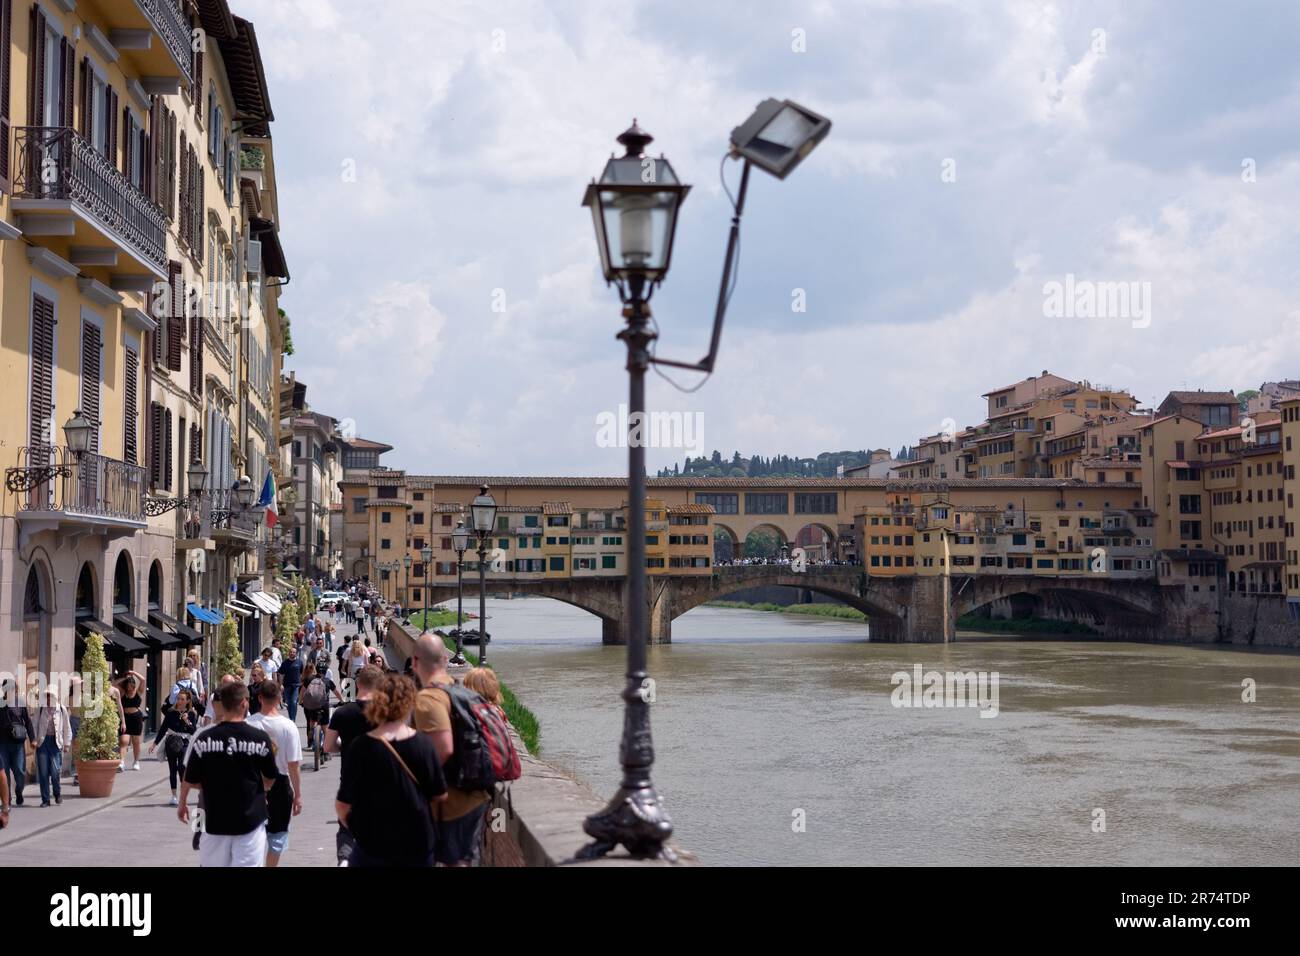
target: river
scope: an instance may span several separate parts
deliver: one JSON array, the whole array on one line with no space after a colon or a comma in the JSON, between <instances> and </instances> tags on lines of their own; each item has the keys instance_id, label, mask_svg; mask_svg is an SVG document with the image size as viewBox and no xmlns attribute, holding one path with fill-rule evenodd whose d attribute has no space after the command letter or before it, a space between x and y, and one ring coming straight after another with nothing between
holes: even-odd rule
<instances>
[{"instance_id":1,"label":"river","mask_svg":"<svg viewBox=\"0 0 1300 956\"><path fill-rule=\"evenodd\" d=\"M652 715L656 754L654 780L675 825L675 841L707 864L954 864L1250 865L1300 863L1300 655L1195 647L987 638L942 645L868 644L861 624L739 609L698 608L673 622L673 645L650 648L649 670L656 683ZM601 646L598 619L559 602L534 598L488 601L491 654L499 674L541 720L541 757L581 778L605 797L616 791L625 649ZM894 707L891 674L923 669L998 674L998 714L984 719L975 708ZM1242 702L1245 679L1254 681L1256 702Z\"/></svg>"}]
</instances>

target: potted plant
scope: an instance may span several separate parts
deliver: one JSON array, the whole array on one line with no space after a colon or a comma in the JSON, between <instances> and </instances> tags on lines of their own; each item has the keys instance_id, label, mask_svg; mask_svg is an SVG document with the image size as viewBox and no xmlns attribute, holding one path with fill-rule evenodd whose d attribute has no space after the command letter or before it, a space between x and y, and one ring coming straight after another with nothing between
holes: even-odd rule
<instances>
[{"instance_id":1,"label":"potted plant","mask_svg":"<svg viewBox=\"0 0 1300 956\"><path fill-rule=\"evenodd\" d=\"M77 765L81 797L103 798L111 795L120 761L119 738L121 719L116 699L109 693L111 675L104 653L102 636L92 633L87 639L86 651L83 660L83 669L88 678L83 692L89 695L77 738Z\"/></svg>"},{"instance_id":2,"label":"potted plant","mask_svg":"<svg viewBox=\"0 0 1300 956\"><path fill-rule=\"evenodd\" d=\"M287 659L289 649L295 646L294 638L300 623L297 606L292 601L284 601L279 617L277 638L279 649L283 657Z\"/></svg>"}]
</instances>

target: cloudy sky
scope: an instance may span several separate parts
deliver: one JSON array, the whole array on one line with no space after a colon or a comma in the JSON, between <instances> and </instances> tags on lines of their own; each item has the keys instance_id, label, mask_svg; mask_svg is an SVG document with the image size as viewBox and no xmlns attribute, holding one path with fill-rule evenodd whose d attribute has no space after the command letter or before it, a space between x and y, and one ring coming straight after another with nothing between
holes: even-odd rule
<instances>
[{"instance_id":1,"label":"cloudy sky","mask_svg":"<svg viewBox=\"0 0 1300 956\"><path fill-rule=\"evenodd\" d=\"M582 194L634 114L693 189L683 209L672 272L654 300L662 356L694 360L705 353L730 216L718 171L730 131L766 96L793 98L833 119L831 137L785 182L754 175L743 228L740 272L715 376L691 395L652 375L651 408L701 414L706 449L789 455L908 444L952 418L961 426L982 418L981 393L1043 370L1127 389L1150 404L1174 387L1243 389L1300 372L1300 58L1300 5L1277 2L1023 2L506 0L489 4L418 0L232 0L234 11L255 21L271 87L284 245L294 277L282 303L293 319L295 368L315 409L356 422L359 434L395 445L387 464L425 473L622 474L626 452L598 446L597 417L626 399L618 297L604 286ZM1079 282L1131 282L1151 292L1145 316L1048 316L1044 288L1070 274ZM680 450L650 450L652 468L681 459Z\"/></svg>"}]
</instances>

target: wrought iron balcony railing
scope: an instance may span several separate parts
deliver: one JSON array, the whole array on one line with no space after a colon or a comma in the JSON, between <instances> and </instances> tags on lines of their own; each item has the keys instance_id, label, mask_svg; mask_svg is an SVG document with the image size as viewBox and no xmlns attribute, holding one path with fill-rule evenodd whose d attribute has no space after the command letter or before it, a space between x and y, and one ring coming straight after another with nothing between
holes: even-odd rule
<instances>
[{"instance_id":1,"label":"wrought iron balcony railing","mask_svg":"<svg viewBox=\"0 0 1300 956\"><path fill-rule=\"evenodd\" d=\"M145 468L89 452L77 456L62 446L27 446L20 449L18 466L6 470L6 488L19 496L19 514L84 516L90 518L145 522L144 501L147 484Z\"/></svg>"},{"instance_id":2,"label":"wrought iron balcony railing","mask_svg":"<svg viewBox=\"0 0 1300 956\"><path fill-rule=\"evenodd\" d=\"M160 268L166 268L165 218L163 211L133 184L87 141L69 127L15 127L14 194L15 198L70 201L83 208L91 218L149 262Z\"/></svg>"},{"instance_id":3,"label":"wrought iron balcony railing","mask_svg":"<svg viewBox=\"0 0 1300 956\"><path fill-rule=\"evenodd\" d=\"M181 69L188 85L193 82L191 66L191 32L176 0L136 0L137 4L148 18L161 38L168 51Z\"/></svg>"}]
</instances>

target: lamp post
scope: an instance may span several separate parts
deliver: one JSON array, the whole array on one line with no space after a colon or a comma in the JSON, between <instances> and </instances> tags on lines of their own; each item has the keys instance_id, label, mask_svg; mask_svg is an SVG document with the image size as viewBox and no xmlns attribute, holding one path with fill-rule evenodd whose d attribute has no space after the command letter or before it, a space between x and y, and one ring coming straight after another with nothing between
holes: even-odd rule
<instances>
[{"instance_id":1,"label":"lamp post","mask_svg":"<svg viewBox=\"0 0 1300 956\"><path fill-rule=\"evenodd\" d=\"M403 557L403 563L405 570L405 582L402 597L397 603L403 606L407 613L405 618L409 624L409 607L404 606L409 599L409 583L410 571L413 561L412 557L409 552Z\"/></svg>"},{"instance_id":2,"label":"lamp post","mask_svg":"<svg viewBox=\"0 0 1300 956\"><path fill-rule=\"evenodd\" d=\"M482 485L478 496L471 503L471 517L478 546L480 595L479 634L480 666L487 666L489 636L486 629L486 549L488 539L495 526L497 505L494 499L489 493L487 485Z\"/></svg>"},{"instance_id":3,"label":"lamp post","mask_svg":"<svg viewBox=\"0 0 1300 956\"><path fill-rule=\"evenodd\" d=\"M716 361L725 312L733 289L732 277L739 249L739 228L752 164L783 180L829 132L830 121L791 102L768 99L743 124L732 131L728 155L744 161L715 312L709 353L697 363L661 359L650 352L657 335L650 327L649 298L668 272L679 210L691 187L681 183L667 158L650 159L644 150L654 139L635 122L616 139L626 149L622 157L611 156L600 177L588 186L582 203L591 211L604 280L618 289L627 326L617 335L626 345L629 377L628 434L629 539L625 618L627 629L627 674L622 696L625 704L620 756L623 773L620 789L603 810L585 819L584 829L594 840L577 854L584 859L601 857L621 843L633 856L676 858L667 844L673 827L650 778L654 755L650 725L647 665L648 609L646 600L645 451L640 426L645 413L645 373L651 362L711 374Z\"/></svg>"},{"instance_id":4,"label":"lamp post","mask_svg":"<svg viewBox=\"0 0 1300 956\"><path fill-rule=\"evenodd\" d=\"M422 635L428 631L427 619L431 597L431 565L433 554L433 550L430 544L426 544L420 551L424 562L423 567L425 582L421 589L422 615Z\"/></svg>"},{"instance_id":5,"label":"lamp post","mask_svg":"<svg viewBox=\"0 0 1300 956\"><path fill-rule=\"evenodd\" d=\"M457 525L452 535L453 547L457 555L457 619L454 631L457 645L456 656L460 657L460 649L462 642L463 608L463 556L468 547L469 532L464 523L464 519L458 519Z\"/></svg>"}]
</instances>

